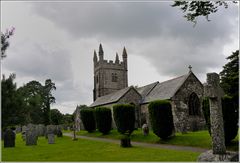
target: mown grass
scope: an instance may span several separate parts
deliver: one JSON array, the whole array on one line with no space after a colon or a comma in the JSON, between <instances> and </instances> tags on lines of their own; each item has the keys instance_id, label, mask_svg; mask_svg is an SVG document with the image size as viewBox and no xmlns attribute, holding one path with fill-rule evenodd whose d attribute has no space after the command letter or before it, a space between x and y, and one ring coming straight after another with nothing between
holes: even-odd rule
<instances>
[{"instance_id":1,"label":"mown grass","mask_svg":"<svg viewBox=\"0 0 240 163\"><path fill-rule=\"evenodd\" d=\"M211 149L211 138L207 130L194 132L189 132L185 134L180 133L176 133L175 136L170 139L166 140L162 140L158 137L151 131L150 132L148 136L144 136L142 133L141 129L138 129L133 132L131 136L131 140L133 141L151 143L167 144L178 145L196 147ZM106 135L102 135L101 133L97 131L92 133L87 133L89 132L83 130L79 132L77 132L77 135L79 135L95 137L109 138L116 139L120 139L120 134L116 131L118 130L111 130L110 134ZM229 150L238 151L239 149L238 139L239 135L237 135L237 136L227 148L227 150Z\"/></svg>"},{"instance_id":2,"label":"mown grass","mask_svg":"<svg viewBox=\"0 0 240 163\"><path fill-rule=\"evenodd\" d=\"M17 134L16 141L16 148L3 148L3 142L2 145L2 161L12 161L16 162L19 161L23 162L32 161L79 161L138 161L196 161L197 157L200 153L196 152L180 151L161 149L154 148L140 147L135 146L131 148L122 148L117 144L81 139L74 141L69 137L56 138L55 144L48 144L46 139L43 136L38 139L38 146L26 146L24 141L22 141L20 134Z\"/></svg>"}]
</instances>

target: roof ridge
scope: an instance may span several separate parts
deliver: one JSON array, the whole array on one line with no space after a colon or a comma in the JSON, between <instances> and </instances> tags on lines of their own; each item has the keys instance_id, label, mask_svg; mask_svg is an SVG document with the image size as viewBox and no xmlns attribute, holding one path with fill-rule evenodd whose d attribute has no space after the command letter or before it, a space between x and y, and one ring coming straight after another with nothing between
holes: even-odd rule
<instances>
[{"instance_id":1,"label":"roof ridge","mask_svg":"<svg viewBox=\"0 0 240 163\"><path fill-rule=\"evenodd\" d=\"M187 76L190 74L188 73L189 74L185 74L171 79L161 82L158 83L160 84L174 80L175 80L182 77Z\"/></svg>"},{"instance_id":2,"label":"roof ridge","mask_svg":"<svg viewBox=\"0 0 240 163\"><path fill-rule=\"evenodd\" d=\"M147 92L146 96L150 94L149 93L159 84L159 81L156 82L151 84L156 84Z\"/></svg>"}]
</instances>

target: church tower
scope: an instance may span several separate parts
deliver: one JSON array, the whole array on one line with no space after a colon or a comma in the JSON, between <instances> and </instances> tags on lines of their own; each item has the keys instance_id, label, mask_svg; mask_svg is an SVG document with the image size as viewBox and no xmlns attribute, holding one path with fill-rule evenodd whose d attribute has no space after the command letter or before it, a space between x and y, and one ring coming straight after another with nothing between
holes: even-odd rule
<instances>
[{"instance_id":1,"label":"church tower","mask_svg":"<svg viewBox=\"0 0 240 163\"><path fill-rule=\"evenodd\" d=\"M116 52L115 63L111 60L104 60L104 52L101 44L100 43L98 54L98 58L95 49L94 52L93 60L94 64L94 82L93 99L94 101L99 97L106 95L121 89L128 87L127 62L127 52L125 46L123 50L122 57L123 61L120 61L119 58L118 54Z\"/></svg>"}]
</instances>

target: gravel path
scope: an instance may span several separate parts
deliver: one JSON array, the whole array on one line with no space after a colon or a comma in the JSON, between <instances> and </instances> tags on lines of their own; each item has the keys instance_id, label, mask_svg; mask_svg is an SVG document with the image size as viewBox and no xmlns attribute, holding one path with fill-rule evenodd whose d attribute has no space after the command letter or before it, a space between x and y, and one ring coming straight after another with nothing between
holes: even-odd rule
<instances>
[{"instance_id":1,"label":"gravel path","mask_svg":"<svg viewBox=\"0 0 240 163\"><path fill-rule=\"evenodd\" d=\"M176 145L158 144L147 143L131 141L131 144L134 146L138 146L154 148L160 148L165 149L180 150L185 151L200 152L204 152L210 149L201 148L197 147L184 146ZM77 138L92 140L97 141L108 142L118 144L120 144L120 140L111 139L107 138L102 138L92 137L76 135ZM63 133L64 136L67 136L72 137L72 133Z\"/></svg>"}]
</instances>

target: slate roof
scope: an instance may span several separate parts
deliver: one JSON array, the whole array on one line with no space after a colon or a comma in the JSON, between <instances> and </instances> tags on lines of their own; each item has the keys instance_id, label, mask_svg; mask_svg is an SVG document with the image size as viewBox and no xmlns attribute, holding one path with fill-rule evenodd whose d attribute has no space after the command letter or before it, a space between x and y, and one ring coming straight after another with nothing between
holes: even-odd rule
<instances>
[{"instance_id":1,"label":"slate roof","mask_svg":"<svg viewBox=\"0 0 240 163\"><path fill-rule=\"evenodd\" d=\"M129 87L127 87L118 91L112 93L104 96L102 96L96 99L90 106L90 107L101 106L99 105L104 105L116 102L124 95L132 88L134 87L131 86Z\"/></svg>"},{"instance_id":2,"label":"slate roof","mask_svg":"<svg viewBox=\"0 0 240 163\"><path fill-rule=\"evenodd\" d=\"M189 72L188 74L180 76L176 78L162 82L163 83L158 83L151 91L143 100L142 103L146 103L150 102L154 100L162 99L169 99L174 96L174 95L181 86L185 81L190 74Z\"/></svg>"},{"instance_id":3,"label":"slate roof","mask_svg":"<svg viewBox=\"0 0 240 163\"><path fill-rule=\"evenodd\" d=\"M89 106L92 107L99 106L113 103L117 102L120 98L126 94L130 89L134 89L137 90L142 97L142 102L140 103L148 103L154 100L158 100L161 99L161 100L165 99L169 99L175 95L175 94L185 81L191 73L189 73L160 83L159 82L155 82L145 86L137 88L134 88L133 86L125 88L107 95L98 98Z\"/></svg>"},{"instance_id":4,"label":"slate roof","mask_svg":"<svg viewBox=\"0 0 240 163\"><path fill-rule=\"evenodd\" d=\"M137 91L141 94L142 98L145 98L150 92L159 82L158 81L153 83L152 83L142 87L136 88Z\"/></svg>"}]
</instances>

